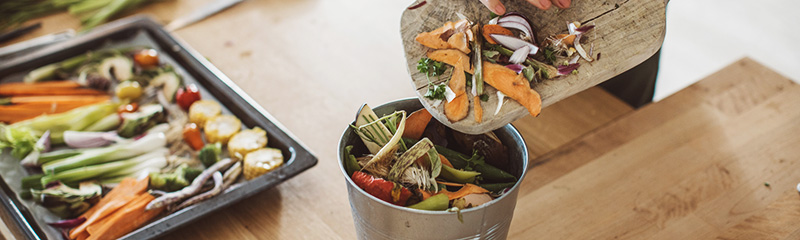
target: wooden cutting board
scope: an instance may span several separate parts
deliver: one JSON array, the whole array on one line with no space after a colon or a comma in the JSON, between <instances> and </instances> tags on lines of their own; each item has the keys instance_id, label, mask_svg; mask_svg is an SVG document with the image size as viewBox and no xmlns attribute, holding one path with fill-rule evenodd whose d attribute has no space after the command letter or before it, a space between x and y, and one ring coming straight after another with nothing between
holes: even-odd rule
<instances>
[{"instance_id":1,"label":"wooden cutting board","mask_svg":"<svg viewBox=\"0 0 800 240\"><path fill-rule=\"evenodd\" d=\"M594 0L575 0L569 9L558 9L554 7L546 11L536 8L524 0L505 0L506 10L521 13L529 18L536 34L538 43L548 36L567 32L567 23L577 21L584 25L591 24L597 26L585 35L589 43L594 44L594 55L601 54L600 60L589 63L580 59L581 65L577 73L541 81L532 87L542 96L542 108L602 82L627 70L642 62L651 56L661 47L665 32L665 15L666 1ZM477 123L474 119L471 100L469 116L452 124L443 113L444 104L433 106L434 101L423 97L428 89L428 81L425 75L416 69L417 63L430 49L416 42L415 38L418 33L430 31L441 26L446 22L459 20L457 13L461 13L473 22L487 23L490 18L490 11L477 0L428 0L426 4L414 9L405 9L401 19L401 31L407 64L415 89L423 104L436 119L452 128L466 133L477 134L496 129L530 113L515 101L507 99L498 114L494 115L497 104L496 90L490 87L486 87L486 93L490 96L489 101L480 103L484 111L483 122ZM447 81L448 76L442 76L441 79L432 79L435 84Z\"/></svg>"}]
</instances>

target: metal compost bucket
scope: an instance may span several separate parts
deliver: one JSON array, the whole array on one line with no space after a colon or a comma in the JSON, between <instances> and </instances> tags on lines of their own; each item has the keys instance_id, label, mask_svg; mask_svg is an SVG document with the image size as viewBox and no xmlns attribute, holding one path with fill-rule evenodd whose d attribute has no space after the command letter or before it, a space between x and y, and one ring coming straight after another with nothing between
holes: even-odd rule
<instances>
[{"instance_id":1,"label":"metal compost bucket","mask_svg":"<svg viewBox=\"0 0 800 240\"><path fill-rule=\"evenodd\" d=\"M524 178L528 164L527 148L520 134L512 125L508 124L494 132L507 148L512 168L509 172L518 177L518 181L507 193L492 201L475 208L466 209L461 211L463 222L459 220L458 214L454 212L417 210L393 205L383 201L367 193L356 185L346 173L343 162L345 151L345 146L361 144L361 141L349 126L344 132L338 147L340 171L345 176L352 213L358 238L371 240L382 239L506 239L512 219L520 183ZM379 117L397 110L404 110L409 113L423 107L417 98L408 98L391 102L377 107L373 109Z\"/></svg>"}]
</instances>

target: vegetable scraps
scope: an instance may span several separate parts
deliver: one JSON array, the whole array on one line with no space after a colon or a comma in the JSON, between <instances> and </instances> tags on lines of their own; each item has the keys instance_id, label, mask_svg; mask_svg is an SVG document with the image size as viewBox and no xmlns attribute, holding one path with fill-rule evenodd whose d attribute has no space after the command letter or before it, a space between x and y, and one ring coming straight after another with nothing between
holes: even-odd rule
<instances>
[{"instance_id":1,"label":"vegetable scraps","mask_svg":"<svg viewBox=\"0 0 800 240\"><path fill-rule=\"evenodd\" d=\"M592 63L593 45L587 53L581 42L582 37L586 40L585 33L595 27L593 25L581 26L579 22L568 23L569 34L560 34L546 38L541 47L536 41L533 27L524 15L514 12L508 12L502 16L498 16L490 20L485 24L473 23L466 19L462 19L456 22L446 22L443 26L428 32L420 32L414 40L430 49L419 62L417 69L428 76L429 84L425 97L434 100L445 100L443 112L450 122L461 121L467 116L471 105L474 113L474 121L479 123L483 121L483 109L480 103L496 96L498 104L494 115L498 114L503 102L503 98L507 96L527 108L531 115L536 116L541 110L541 97L531 88L541 79L549 79L575 73L580 65L578 57ZM452 66L452 76L447 82L435 85L430 80L431 61ZM497 96L484 94L484 81L497 91ZM472 78L466 80L466 86L471 90L463 92L464 72L471 74ZM439 106L442 102L436 101L432 106ZM441 69L446 67L436 66Z\"/></svg>"},{"instance_id":2,"label":"vegetable scraps","mask_svg":"<svg viewBox=\"0 0 800 240\"><path fill-rule=\"evenodd\" d=\"M471 145L449 146L454 148L472 151L471 156L437 145L434 141L440 144L464 142L460 139L445 140L435 135L440 134L456 137L466 135L448 134L446 129L444 133L432 130L444 125L432 120L430 113L424 108L413 112L407 119L404 111L398 111L378 118L370 108L365 104L359 112L357 121L351 126L361 139L365 146L346 146L343 158L345 170L354 184L369 194L390 204L422 210L441 211L453 208L463 209L476 207L502 195L506 189L514 186L517 177L491 165L499 161L504 163L507 159L498 160L491 156L492 161L486 161ZM367 152L356 152L352 149L365 149ZM491 190L480 186L487 185ZM387 128L385 132L377 129ZM376 133L382 136L375 137Z\"/></svg>"}]
</instances>

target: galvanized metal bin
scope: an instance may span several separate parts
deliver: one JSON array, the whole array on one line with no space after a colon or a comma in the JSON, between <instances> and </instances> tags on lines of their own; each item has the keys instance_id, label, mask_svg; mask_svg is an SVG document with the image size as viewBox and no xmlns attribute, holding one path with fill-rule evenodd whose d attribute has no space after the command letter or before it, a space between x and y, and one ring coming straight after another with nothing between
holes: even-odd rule
<instances>
[{"instance_id":1,"label":"galvanized metal bin","mask_svg":"<svg viewBox=\"0 0 800 240\"><path fill-rule=\"evenodd\" d=\"M525 176L528 163L527 148L520 134L510 123L494 132L507 147L510 159L514 167L510 173L518 177L518 181L507 193L491 202L478 207L461 211L463 222L459 221L457 213L441 211L425 211L396 206L385 202L367 193L356 185L347 175L343 164L345 146L360 144L360 140L353 130L349 127L344 131L338 147L339 151L339 164L341 172L345 177L354 221L358 238L371 240L382 239L506 239L512 219L520 183ZM377 107L373 109L379 117L397 110L404 110L410 113L423 107L417 98L408 98L391 102Z\"/></svg>"}]
</instances>

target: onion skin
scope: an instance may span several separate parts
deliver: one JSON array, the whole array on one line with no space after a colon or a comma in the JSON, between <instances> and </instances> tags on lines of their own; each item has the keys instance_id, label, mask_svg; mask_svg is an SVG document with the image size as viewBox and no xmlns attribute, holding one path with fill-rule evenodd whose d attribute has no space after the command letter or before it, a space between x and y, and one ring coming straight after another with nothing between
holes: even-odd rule
<instances>
[{"instance_id":1,"label":"onion skin","mask_svg":"<svg viewBox=\"0 0 800 240\"><path fill-rule=\"evenodd\" d=\"M518 38L503 35L495 34L491 34L490 37L501 45L505 47L515 51L524 46L529 46L531 49L529 55L535 55L539 48L539 47L531 43Z\"/></svg>"}]
</instances>

